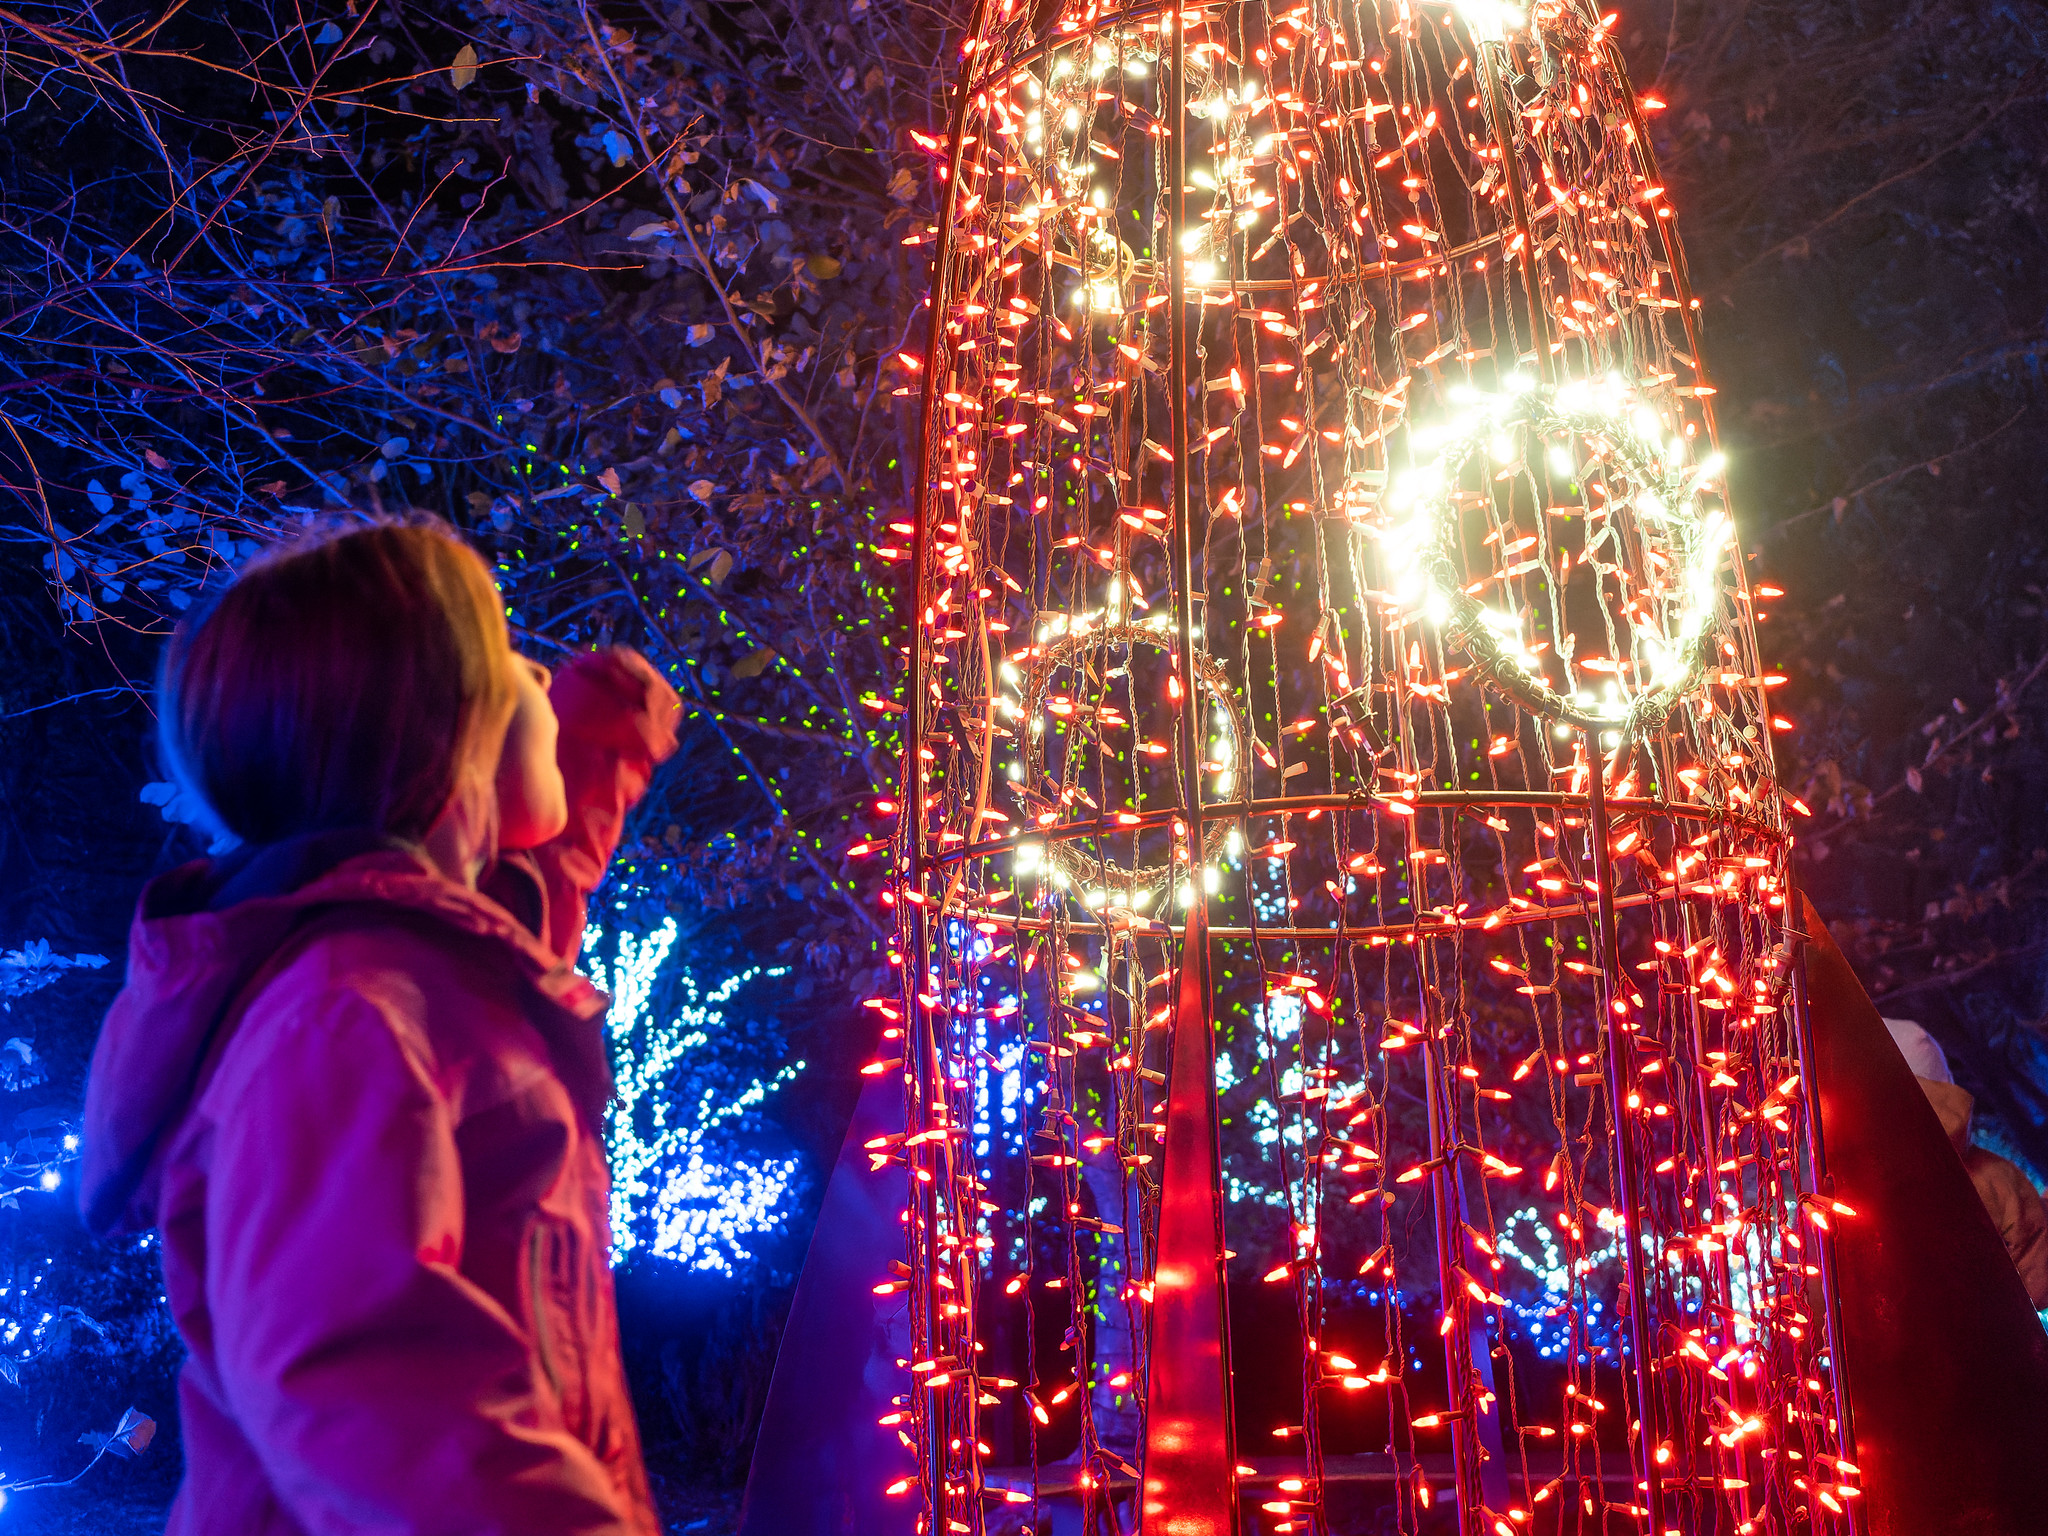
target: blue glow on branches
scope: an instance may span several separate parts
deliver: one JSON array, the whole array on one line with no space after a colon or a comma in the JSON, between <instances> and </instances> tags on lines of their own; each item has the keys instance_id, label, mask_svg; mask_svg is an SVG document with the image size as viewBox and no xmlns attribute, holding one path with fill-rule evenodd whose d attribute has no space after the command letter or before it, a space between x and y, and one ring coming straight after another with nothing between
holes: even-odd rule
<instances>
[{"instance_id":1,"label":"blue glow on branches","mask_svg":"<svg viewBox=\"0 0 2048 1536\"><path fill-rule=\"evenodd\" d=\"M1602 1267L1619 1258L1619 1241L1611 1214L1602 1211L1599 1226L1611 1235L1608 1245L1569 1262L1560 1252L1557 1237L1534 1206L1515 1211L1501 1225L1495 1243L1500 1255L1520 1266L1541 1285L1541 1298L1529 1303L1510 1297L1509 1306L1524 1321L1543 1358L1560 1357L1572 1347L1569 1332L1571 1304L1582 1300L1584 1311L1582 1322L1587 1342L1603 1344L1612 1330L1599 1299L1585 1297L1588 1279ZM1520 1244L1527 1240L1539 1251L1533 1255ZM1554 1323L1545 1339L1545 1323L1562 1318L1564 1322ZM1527 1227L1527 1237L1518 1239L1517 1228Z\"/></svg>"},{"instance_id":2,"label":"blue glow on branches","mask_svg":"<svg viewBox=\"0 0 2048 1536\"><path fill-rule=\"evenodd\" d=\"M1255 866L1255 876L1249 883L1253 902L1260 922L1277 923L1285 922L1292 907L1286 892L1286 862L1281 859L1267 859L1262 870ZM1256 877L1263 873L1263 880Z\"/></svg>"},{"instance_id":3,"label":"blue glow on branches","mask_svg":"<svg viewBox=\"0 0 2048 1536\"><path fill-rule=\"evenodd\" d=\"M1255 1015L1276 1040L1291 1040L1298 1034L1306 1005L1297 994L1290 992L1274 993L1266 1002L1255 1007ZM1258 1053L1262 1061L1267 1055L1265 1036L1263 1030L1258 1037Z\"/></svg>"},{"instance_id":4,"label":"blue glow on branches","mask_svg":"<svg viewBox=\"0 0 2048 1536\"><path fill-rule=\"evenodd\" d=\"M748 1145L762 1103L804 1068L801 1060L784 1067L766 1081L746 1076L735 1063L758 1058L767 1024L729 1021L723 1008L749 980L785 972L753 968L729 977L707 994L686 967L678 967L663 988L673 1016L659 1022L655 994L679 932L671 918L646 935L623 931L600 952L604 934L594 926L586 933L584 955L593 982L613 995L606 1022L618 1090L606 1126L612 1173L611 1217L614 1266L638 1253L663 1258L697 1270L733 1274L750 1263L752 1240L781 1230L799 1171L798 1158L774 1156Z\"/></svg>"}]
</instances>

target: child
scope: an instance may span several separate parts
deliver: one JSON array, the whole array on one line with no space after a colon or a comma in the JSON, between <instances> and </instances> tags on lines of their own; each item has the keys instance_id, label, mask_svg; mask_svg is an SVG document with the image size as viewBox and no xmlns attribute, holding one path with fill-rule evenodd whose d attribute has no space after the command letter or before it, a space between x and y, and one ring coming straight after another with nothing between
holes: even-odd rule
<instances>
[{"instance_id":1,"label":"child","mask_svg":"<svg viewBox=\"0 0 2048 1536\"><path fill-rule=\"evenodd\" d=\"M653 1536L657 1529L622 1367L609 1269L609 1186L599 1121L611 1088L602 1029L604 999L571 970L588 898L654 765L674 749L677 697L640 657L624 650L577 658L555 679L510 651L500 598L480 557L440 526L379 524L289 547L256 562L170 642L160 690L162 740L177 774L242 845L232 855L176 869L146 889L132 930L128 977L96 1048L87 1095L81 1206L96 1233L160 1230L167 1299L189 1352L179 1385L186 1472L168 1527L173 1536L363 1532Z\"/></svg>"}]
</instances>

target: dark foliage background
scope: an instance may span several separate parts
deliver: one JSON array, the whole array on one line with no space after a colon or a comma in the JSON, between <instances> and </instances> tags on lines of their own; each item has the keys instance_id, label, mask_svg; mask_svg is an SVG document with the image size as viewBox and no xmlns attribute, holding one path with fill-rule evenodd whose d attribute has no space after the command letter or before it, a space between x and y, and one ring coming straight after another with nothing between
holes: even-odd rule
<instances>
[{"instance_id":1,"label":"dark foliage background","mask_svg":"<svg viewBox=\"0 0 2048 1536\"><path fill-rule=\"evenodd\" d=\"M902 657L888 565L873 553L907 511L911 377L895 357L916 335L931 162L909 131L935 132L959 16L909 0L577 4L570 0L343 0L307 8L52 0L0 13L0 641L0 944L115 957L105 969L16 962L6 1031L34 1044L0 1082L0 1118L15 1163L62 1162L37 1114L72 1114L137 887L198 844L153 804L147 685L159 639L201 585L272 532L343 509L432 508L497 559L522 642L540 656L617 639L641 646L679 681L692 711L684 745L637 820L613 892L635 918L678 914L694 965L793 967L753 997L811 1067L768 1108L822 1184L869 1044L852 1002L873 982L880 928L846 846L876 827L896 748L883 711ZM1815 812L1800 871L1888 1012L1925 1021L1980 1101L1982 1137L2048 1176L2048 762L2048 543L2040 467L2048 322L2048 21L2038 7L1926 1L1644 0L1620 24L1687 241L1756 577L1785 589L1766 623L1767 654L1786 672L1782 773ZM110 1252L79 1235L61 1188L0 1207L0 1316L46 1329L17 1383L0 1381L0 1463L9 1478L73 1470L129 1402L166 1423L147 1456L101 1463L80 1491L19 1493L3 1518L54 1529L145 1529L177 1477L173 1368L149 1251ZM655 1468L676 1523L728 1521L809 1216L801 1211L741 1286L648 1265L623 1277L629 1353Z\"/></svg>"},{"instance_id":2,"label":"dark foliage background","mask_svg":"<svg viewBox=\"0 0 2048 1536\"><path fill-rule=\"evenodd\" d=\"M2044 878L2048 878L2043 675L2048 656L2041 476L2048 198L2048 17L2029 7L1916 4L1683 8L1662 39L1647 25L1631 37L1638 65L1668 99L1663 150L1703 296L1727 439L1762 576L1787 590L1765 630L1767 655L1789 674L1781 775L1817 814L1800 852L1802 878L1887 1014L1924 1021L1979 1102L1979 1138L2015 1156L2039 1183L2048 1175L2048 1052L2043 1045Z\"/></svg>"}]
</instances>

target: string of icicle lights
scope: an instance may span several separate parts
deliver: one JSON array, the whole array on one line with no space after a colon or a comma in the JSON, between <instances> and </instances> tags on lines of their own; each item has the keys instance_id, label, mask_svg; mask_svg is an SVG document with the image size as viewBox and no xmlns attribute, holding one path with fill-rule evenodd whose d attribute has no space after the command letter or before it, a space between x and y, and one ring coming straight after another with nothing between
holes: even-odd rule
<instances>
[{"instance_id":1,"label":"string of icicle lights","mask_svg":"<svg viewBox=\"0 0 2048 1536\"><path fill-rule=\"evenodd\" d=\"M921 1469L895 1485L929 1531L1049 1531L1058 1499L1120 1530L1173 1528L1144 1462L1166 1079L1182 921L1204 903L1230 1265L1239 1488L1261 1531L1332 1532L1366 1500L1403 1532L1449 1516L1461 1531L1848 1531L1858 1480L1832 1366L1827 1224L1854 1214L1817 1196L1786 920L1789 803L1772 778L1770 686L1725 499L1685 271L1644 120L1603 16L1579 4L1136 4L988 0L970 29L950 134L930 144L945 191L941 222L911 238L935 253L931 335L922 353L922 496L908 556L918 616L894 882L903 994L874 1000L906 1091L906 1130L873 1146L878 1177L908 1176L904 1265L876 1287L907 1302L913 1343L891 1419Z\"/></svg>"}]
</instances>

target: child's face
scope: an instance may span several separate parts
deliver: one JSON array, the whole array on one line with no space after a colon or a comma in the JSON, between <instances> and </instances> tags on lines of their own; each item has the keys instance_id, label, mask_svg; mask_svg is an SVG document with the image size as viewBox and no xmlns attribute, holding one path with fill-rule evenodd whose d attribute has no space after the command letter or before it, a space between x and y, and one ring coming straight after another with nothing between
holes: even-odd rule
<instances>
[{"instance_id":1,"label":"child's face","mask_svg":"<svg viewBox=\"0 0 2048 1536\"><path fill-rule=\"evenodd\" d=\"M509 849L533 848L550 840L564 830L567 820L565 787L556 757L558 722L548 697L549 669L522 657L514 657L517 699L497 773L500 846Z\"/></svg>"}]
</instances>

